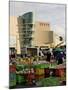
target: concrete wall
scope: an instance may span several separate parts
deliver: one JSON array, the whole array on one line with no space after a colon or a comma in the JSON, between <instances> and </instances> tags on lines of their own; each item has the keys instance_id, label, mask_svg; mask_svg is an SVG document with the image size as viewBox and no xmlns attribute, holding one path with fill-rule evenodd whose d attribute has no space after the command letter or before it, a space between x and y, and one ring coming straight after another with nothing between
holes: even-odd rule
<instances>
[{"instance_id":1,"label":"concrete wall","mask_svg":"<svg viewBox=\"0 0 68 90\"><path fill-rule=\"evenodd\" d=\"M47 22L41 22L37 21L36 23L35 21L35 30L40 31L38 30L45 31L50 31L50 24Z\"/></svg>"},{"instance_id":2,"label":"concrete wall","mask_svg":"<svg viewBox=\"0 0 68 90\"><path fill-rule=\"evenodd\" d=\"M45 22L35 22L34 29L35 30L33 35L34 39L33 38L32 45L35 46L50 46L51 43L53 43L53 31L50 31L50 24Z\"/></svg>"},{"instance_id":3,"label":"concrete wall","mask_svg":"<svg viewBox=\"0 0 68 90\"><path fill-rule=\"evenodd\" d=\"M9 20L10 18L9 30L10 28L9 33L10 42L8 43L10 43L10 47L15 47L17 49L17 53L20 54L20 46L19 39L18 28L17 24L18 25L17 21L17 17L13 16L10 16Z\"/></svg>"},{"instance_id":4,"label":"concrete wall","mask_svg":"<svg viewBox=\"0 0 68 90\"><path fill-rule=\"evenodd\" d=\"M53 43L53 31L44 31L38 30L40 31L35 31L33 38L34 37L32 44L35 46L49 46L47 45Z\"/></svg>"}]
</instances>

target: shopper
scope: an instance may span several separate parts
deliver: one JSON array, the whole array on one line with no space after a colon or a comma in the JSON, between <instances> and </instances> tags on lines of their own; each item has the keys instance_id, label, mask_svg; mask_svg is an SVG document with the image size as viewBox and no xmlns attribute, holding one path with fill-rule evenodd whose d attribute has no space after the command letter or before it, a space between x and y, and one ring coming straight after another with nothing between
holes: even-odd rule
<instances>
[{"instance_id":1,"label":"shopper","mask_svg":"<svg viewBox=\"0 0 68 90\"><path fill-rule=\"evenodd\" d=\"M47 61L49 61L50 63L51 54L49 49L47 52Z\"/></svg>"},{"instance_id":2,"label":"shopper","mask_svg":"<svg viewBox=\"0 0 68 90\"><path fill-rule=\"evenodd\" d=\"M63 52L59 52L57 55L57 62L58 64L62 64L63 62Z\"/></svg>"}]
</instances>

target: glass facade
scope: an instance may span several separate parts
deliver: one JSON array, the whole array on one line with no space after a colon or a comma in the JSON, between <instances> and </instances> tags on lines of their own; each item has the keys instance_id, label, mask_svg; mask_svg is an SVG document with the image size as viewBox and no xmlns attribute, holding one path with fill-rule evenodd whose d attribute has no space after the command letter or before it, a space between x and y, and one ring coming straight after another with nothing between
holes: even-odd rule
<instances>
[{"instance_id":1,"label":"glass facade","mask_svg":"<svg viewBox=\"0 0 68 90\"><path fill-rule=\"evenodd\" d=\"M33 31L32 32L33 24L33 13L31 12L27 12L29 13L25 13L24 15L18 17L18 25L19 37L20 41L19 39L20 43L21 54L22 52L23 54L23 49L21 48L25 47L23 48L30 47L31 47L31 42L33 38L32 39L32 35Z\"/></svg>"}]
</instances>

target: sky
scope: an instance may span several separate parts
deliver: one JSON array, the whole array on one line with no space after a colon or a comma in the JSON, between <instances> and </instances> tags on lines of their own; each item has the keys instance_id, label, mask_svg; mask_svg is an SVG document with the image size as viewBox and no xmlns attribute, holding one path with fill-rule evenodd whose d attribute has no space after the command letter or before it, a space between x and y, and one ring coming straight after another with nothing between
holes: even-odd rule
<instances>
[{"instance_id":1,"label":"sky","mask_svg":"<svg viewBox=\"0 0 68 90\"><path fill-rule=\"evenodd\" d=\"M10 16L17 16L17 17L24 14L24 13L32 11L34 14L36 22L37 21L49 22L50 24L51 30L53 30L56 34L57 35L62 36L65 40L66 27L66 23L65 25L66 21L65 22L66 14L66 5L64 4L55 4L41 3L33 3L29 2L15 1L16 2L11 1L10 4Z\"/></svg>"}]
</instances>

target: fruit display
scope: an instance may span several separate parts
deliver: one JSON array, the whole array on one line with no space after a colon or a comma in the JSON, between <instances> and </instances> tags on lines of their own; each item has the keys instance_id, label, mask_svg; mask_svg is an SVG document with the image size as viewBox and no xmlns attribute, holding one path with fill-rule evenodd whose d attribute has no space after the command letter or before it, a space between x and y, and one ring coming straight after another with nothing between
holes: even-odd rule
<instances>
[{"instance_id":1,"label":"fruit display","mask_svg":"<svg viewBox=\"0 0 68 90\"><path fill-rule=\"evenodd\" d=\"M35 70L35 74L38 75L43 75L44 73L44 69L42 69L36 68Z\"/></svg>"},{"instance_id":2,"label":"fruit display","mask_svg":"<svg viewBox=\"0 0 68 90\"><path fill-rule=\"evenodd\" d=\"M17 87L15 86L19 85L23 87L26 86L24 87L29 86L33 86L33 85L37 87L39 86L39 87L43 86L41 87L48 86L56 86L65 84L66 77L65 74L65 68L62 68L62 65L58 65L55 63L50 63L46 61L42 61L44 60L40 61L39 59L40 58L36 56L34 57L28 57L22 58L20 57L15 59L16 61L16 63L14 63L10 64L10 68L9 66L10 72L10 87L15 87L13 86ZM58 68L59 67L61 68Z\"/></svg>"}]
</instances>

